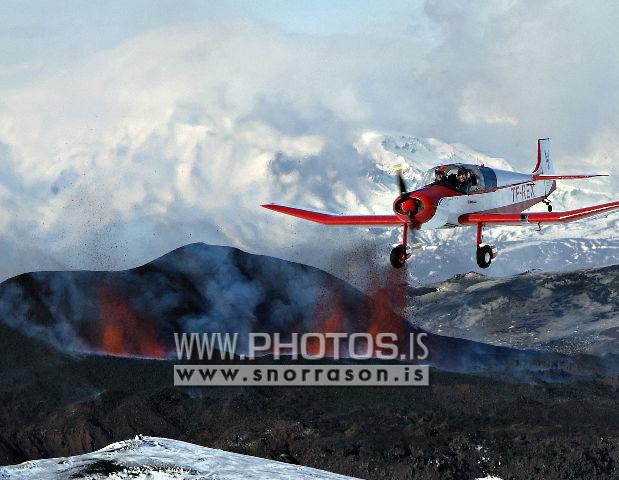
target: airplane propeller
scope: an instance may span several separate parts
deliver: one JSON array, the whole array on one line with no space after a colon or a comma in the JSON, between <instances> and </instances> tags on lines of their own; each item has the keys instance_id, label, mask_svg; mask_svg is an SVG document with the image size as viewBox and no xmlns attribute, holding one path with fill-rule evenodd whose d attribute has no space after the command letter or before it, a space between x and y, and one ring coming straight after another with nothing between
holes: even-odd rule
<instances>
[{"instance_id":1,"label":"airplane propeller","mask_svg":"<svg viewBox=\"0 0 619 480\"><path fill-rule=\"evenodd\" d=\"M399 188L400 198L399 203L400 205L408 200L411 192L408 192L402 173L402 168L400 165L396 171L398 190ZM410 215L410 211L407 213Z\"/></svg>"},{"instance_id":2,"label":"airplane propeller","mask_svg":"<svg viewBox=\"0 0 619 480\"><path fill-rule=\"evenodd\" d=\"M397 170L397 177L399 190L402 197L407 196L407 190L405 182L402 175L402 170L401 168Z\"/></svg>"},{"instance_id":3,"label":"airplane propeller","mask_svg":"<svg viewBox=\"0 0 619 480\"><path fill-rule=\"evenodd\" d=\"M397 184L399 189L401 202L407 201L410 197L411 192L407 189L405 181L402 174L402 168L400 165L396 171L397 180ZM413 248L418 248L422 246L422 244L419 240L414 228L410 228L408 234L409 238L409 242ZM415 213L409 210L406 213L411 216Z\"/></svg>"}]
</instances>

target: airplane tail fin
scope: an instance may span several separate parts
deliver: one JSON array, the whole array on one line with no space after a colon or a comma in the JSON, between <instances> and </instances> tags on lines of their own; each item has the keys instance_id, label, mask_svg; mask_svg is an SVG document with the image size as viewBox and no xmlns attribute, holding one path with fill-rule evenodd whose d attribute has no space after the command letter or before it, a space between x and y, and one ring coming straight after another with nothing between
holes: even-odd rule
<instances>
[{"instance_id":1,"label":"airplane tail fin","mask_svg":"<svg viewBox=\"0 0 619 480\"><path fill-rule=\"evenodd\" d=\"M537 158L537 162L533 173L539 175L552 175L554 172L554 163L553 165L550 149L550 142L548 137L543 139L538 139Z\"/></svg>"},{"instance_id":2,"label":"airplane tail fin","mask_svg":"<svg viewBox=\"0 0 619 480\"><path fill-rule=\"evenodd\" d=\"M533 180L539 181L540 180L552 181L559 180L565 180L586 179L596 177L605 177L609 175L605 174L555 174L554 167L550 151L550 143L548 138L543 139L538 139L537 162L533 174Z\"/></svg>"}]
</instances>

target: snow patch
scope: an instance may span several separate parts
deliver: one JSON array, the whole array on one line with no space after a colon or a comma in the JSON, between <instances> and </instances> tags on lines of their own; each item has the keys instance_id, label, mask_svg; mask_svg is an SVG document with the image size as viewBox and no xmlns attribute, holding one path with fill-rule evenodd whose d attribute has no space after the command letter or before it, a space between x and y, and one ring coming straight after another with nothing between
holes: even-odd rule
<instances>
[{"instance_id":1,"label":"snow patch","mask_svg":"<svg viewBox=\"0 0 619 480\"><path fill-rule=\"evenodd\" d=\"M0 467L0 480L38 480L80 478L95 480L110 479L171 480L207 478L221 480L261 480L266 478L274 480L301 479L328 480L344 480L354 478L305 467L203 447L189 443L157 437L138 436L134 439L118 442L92 453L70 457L30 461L14 466Z\"/></svg>"}]
</instances>

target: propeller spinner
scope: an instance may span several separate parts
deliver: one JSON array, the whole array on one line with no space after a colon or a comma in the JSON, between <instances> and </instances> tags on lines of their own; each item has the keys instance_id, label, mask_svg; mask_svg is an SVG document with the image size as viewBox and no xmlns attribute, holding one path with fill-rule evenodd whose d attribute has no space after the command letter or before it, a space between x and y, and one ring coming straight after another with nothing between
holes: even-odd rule
<instances>
[{"instance_id":1,"label":"propeller spinner","mask_svg":"<svg viewBox=\"0 0 619 480\"><path fill-rule=\"evenodd\" d=\"M402 175L402 170L403 169L399 168L396 173L397 177L397 183L400 194L399 198L396 201L394 207L397 213L405 214L412 218L418 210L416 202L410 198L410 193L407 189L405 181Z\"/></svg>"}]
</instances>

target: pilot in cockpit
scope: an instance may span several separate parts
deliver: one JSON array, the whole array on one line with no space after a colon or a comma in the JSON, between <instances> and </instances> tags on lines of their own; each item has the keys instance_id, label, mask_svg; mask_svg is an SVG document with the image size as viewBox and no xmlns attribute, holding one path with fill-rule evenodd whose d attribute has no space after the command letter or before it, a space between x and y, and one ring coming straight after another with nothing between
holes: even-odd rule
<instances>
[{"instance_id":1,"label":"pilot in cockpit","mask_svg":"<svg viewBox=\"0 0 619 480\"><path fill-rule=\"evenodd\" d=\"M457 173L456 180L456 189L462 192L468 193L471 187L471 180L468 171L464 169L459 169Z\"/></svg>"},{"instance_id":2,"label":"pilot in cockpit","mask_svg":"<svg viewBox=\"0 0 619 480\"><path fill-rule=\"evenodd\" d=\"M468 193L471 187L471 181L467 170L463 168L459 168L456 174L451 174L447 177L447 181L450 187L455 189L461 192Z\"/></svg>"},{"instance_id":3,"label":"pilot in cockpit","mask_svg":"<svg viewBox=\"0 0 619 480\"><path fill-rule=\"evenodd\" d=\"M437 184L441 184L445 183L446 179L445 171L442 169L436 169L434 175L434 183Z\"/></svg>"}]
</instances>

